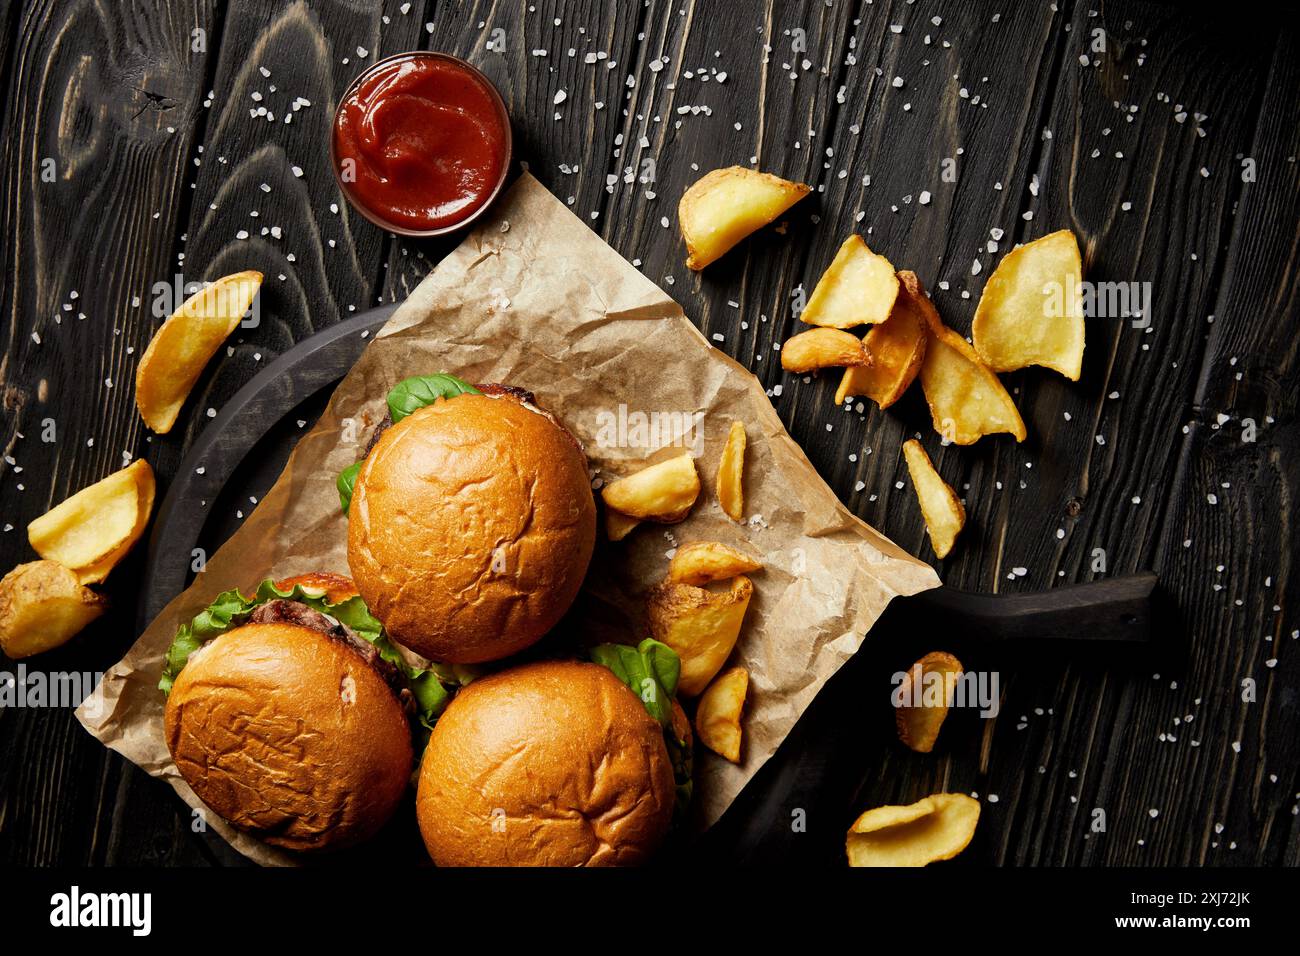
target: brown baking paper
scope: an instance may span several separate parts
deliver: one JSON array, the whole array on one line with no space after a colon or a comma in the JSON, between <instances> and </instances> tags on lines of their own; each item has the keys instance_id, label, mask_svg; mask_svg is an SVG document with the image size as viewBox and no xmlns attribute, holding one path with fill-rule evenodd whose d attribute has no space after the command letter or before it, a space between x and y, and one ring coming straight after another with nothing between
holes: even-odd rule
<instances>
[{"instance_id":1,"label":"brown baking paper","mask_svg":"<svg viewBox=\"0 0 1300 956\"><path fill-rule=\"evenodd\" d=\"M744 718L743 763L737 767L697 746L695 818L705 826L715 822L761 765L770 757L821 687L856 650L891 598L939 585L935 572L849 513L783 428L763 387L752 374L706 341L674 301L615 252L534 179L525 174L484 223L418 286L339 385L320 421L299 441L278 481L190 587L167 605L76 714L93 735L146 771L169 782L191 807L202 807L171 761L163 736L163 696L157 687L165 653L176 630L226 588L252 589L259 580L317 570L347 572L346 527L334 481L339 471L358 458L394 384L408 375L446 371L472 382L502 382L530 389L586 446L595 485L682 451L681 447L653 449L646 441L677 439L697 455L703 490L688 519L672 526L644 524L617 545L601 538L582 596L560 628L567 640L636 642L645 636L644 592L664 577L673 546L695 540L721 540L761 557L766 569L753 575L754 594L733 660L751 673ZM749 439L745 467L746 523L733 523L719 509L715 491L718 458L732 420L745 422ZM294 858L210 818L210 824L241 853L262 864L292 864Z\"/></svg>"}]
</instances>

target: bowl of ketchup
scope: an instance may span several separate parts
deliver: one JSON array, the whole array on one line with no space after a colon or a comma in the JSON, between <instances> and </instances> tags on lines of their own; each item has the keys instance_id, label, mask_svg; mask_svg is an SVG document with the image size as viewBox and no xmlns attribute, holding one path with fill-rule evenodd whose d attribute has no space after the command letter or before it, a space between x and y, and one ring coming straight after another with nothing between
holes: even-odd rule
<instances>
[{"instance_id":1,"label":"bowl of ketchup","mask_svg":"<svg viewBox=\"0 0 1300 956\"><path fill-rule=\"evenodd\" d=\"M438 52L409 52L382 59L355 79L343 96L336 111L331 143L332 164L340 187L349 202L371 222L394 233L410 236L440 235L464 227L484 212L502 189L508 173L512 144L511 129L506 107L498 91L478 69L456 57Z\"/></svg>"}]
</instances>

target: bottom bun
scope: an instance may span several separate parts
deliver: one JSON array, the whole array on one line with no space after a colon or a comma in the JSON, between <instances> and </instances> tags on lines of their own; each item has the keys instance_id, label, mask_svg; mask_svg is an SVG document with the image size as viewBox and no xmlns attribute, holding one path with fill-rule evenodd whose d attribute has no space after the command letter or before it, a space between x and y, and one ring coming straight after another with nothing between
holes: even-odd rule
<instances>
[{"instance_id":1,"label":"bottom bun","mask_svg":"<svg viewBox=\"0 0 1300 956\"><path fill-rule=\"evenodd\" d=\"M165 737L180 774L205 804L236 827L268 843L293 850L333 849L357 844L375 834L393 813L409 785L413 757L408 719L388 684L359 654L344 643L312 629L287 623L247 624L223 634L194 654L176 679L165 709Z\"/></svg>"},{"instance_id":2,"label":"bottom bun","mask_svg":"<svg viewBox=\"0 0 1300 956\"><path fill-rule=\"evenodd\" d=\"M417 794L417 814L422 835L434 862L446 866L611 866L643 863L659 845L670 826L675 796L674 777L660 724L648 714L640 700L607 669L597 664L555 661L530 664L478 679L459 692L435 726L423 758Z\"/></svg>"}]
</instances>

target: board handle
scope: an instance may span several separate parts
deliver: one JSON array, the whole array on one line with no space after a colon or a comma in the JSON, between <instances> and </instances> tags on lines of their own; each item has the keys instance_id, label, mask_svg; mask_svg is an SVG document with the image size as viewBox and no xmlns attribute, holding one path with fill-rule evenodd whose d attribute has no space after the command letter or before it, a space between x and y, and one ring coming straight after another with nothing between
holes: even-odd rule
<instances>
[{"instance_id":1,"label":"board handle","mask_svg":"<svg viewBox=\"0 0 1300 956\"><path fill-rule=\"evenodd\" d=\"M1114 642L1142 644L1151 640L1152 598L1159 576L1147 570L1134 575L1060 587L1033 593L1002 595L966 592L944 586L916 594L913 599L924 604L928 614L942 619L946 625L979 641L1076 642Z\"/></svg>"}]
</instances>

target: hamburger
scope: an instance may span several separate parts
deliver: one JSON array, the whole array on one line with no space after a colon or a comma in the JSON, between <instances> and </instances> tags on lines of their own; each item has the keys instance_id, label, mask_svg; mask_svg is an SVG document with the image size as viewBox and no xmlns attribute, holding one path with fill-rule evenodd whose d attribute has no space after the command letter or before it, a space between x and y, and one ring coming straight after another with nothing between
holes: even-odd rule
<instances>
[{"instance_id":1,"label":"hamburger","mask_svg":"<svg viewBox=\"0 0 1300 956\"><path fill-rule=\"evenodd\" d=\"M590 661L541 661L513 667L476 680L460 691L434 726L420 766L416 803L419 828L432 859L440 866L606 866L639 864L649 859L682 814L690 795L690 727L674 696L680 664L674 652L651 639L636 648L608 644L592 650Z\"/></svg>"},{"instance_id":2,"label":"hamburger","mask_svg":"<svg viewBox=\"0 0 1300 956\"><path fill-rule=\"evenodd\" d=\"M372 837L392 815L407 790L413 765L412 718L430 726L450 697L438 672L412 667L388 641L348 578L329 574L310 574L281 581L264 580L250 599L236 590L226 591L178 632L168 652L160 687L167 696L164 723L166 742L179 772L203 803L238 828L274 846L302 852L351 846Z\"/></svg>"},{"instance_id":3,"label":"hamburger","mask_svg":"<svg viewBox=\"0 0 1300 956\"><path fill-rule=\"evenodd\" d=\"M585 453L573 435L526 390L497 384L473 386L447 374L406 378L387 394L388 412L360 461L344 470L337 482L348 521L348 564L360 594L394 640L426 658L458 665L495 661L532 646L559 621L577 597L595 544L596 512Z\"/></svg>"}]
</instances>

